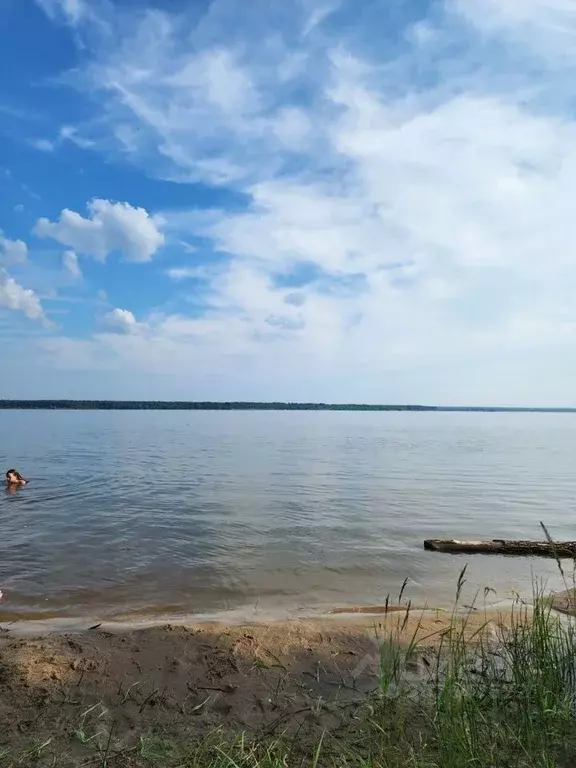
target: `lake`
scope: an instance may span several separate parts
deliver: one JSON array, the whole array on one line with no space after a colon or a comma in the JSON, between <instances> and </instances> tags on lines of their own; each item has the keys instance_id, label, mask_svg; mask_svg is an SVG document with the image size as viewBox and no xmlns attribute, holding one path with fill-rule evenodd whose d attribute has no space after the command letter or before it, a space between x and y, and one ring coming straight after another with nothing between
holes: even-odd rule
<instances>
[{"instance_id":1,"label":"lake","mask_svg":"<svg viewBox=\"0 0 576 768\"><path fill-rule=\"evenodd\" d=\"M0 495L0 588L4 593L0 617L104 617L195 614L253 618L313 614L336 606L383 603L388 593L394 601L405 578L409 579L406 595L416 604L450 605L461 568L467 563L466 600L488 587L503 599L516 592L530 594L533 577L546 579L550 588L562 585L555 562L522 558L453 556L423 552L424 538L543 538L539 523L542 519L556 538L576 538L574 519L576 491L576 415L513 413L105 411L0 411L0 455L5 469L14 466L32 481L17 493Z\"/></svg>"}]
</instances>

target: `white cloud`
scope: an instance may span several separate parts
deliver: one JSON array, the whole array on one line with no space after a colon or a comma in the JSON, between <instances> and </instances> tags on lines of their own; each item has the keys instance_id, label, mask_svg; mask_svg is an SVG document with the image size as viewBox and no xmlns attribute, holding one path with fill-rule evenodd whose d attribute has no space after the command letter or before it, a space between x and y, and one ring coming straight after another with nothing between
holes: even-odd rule
<instances>
[{"instance_id":1,"label":"white cloud","mask_svg":"<svg viewBox=\"0 0 576 768\"><path fill-rule=\"evenodd\" d=\"M57 19L60 15L70 23L74 25L79 23L86 15L88 11L87 3L83 0L35 0L50 19Z\"/></svg>"},{"instance_id":2,"label":"white cloud","mask_svg":"<svg viewBox=\"0 0 576 768\"><path fill-rule=\"evenodd\" d=\"M379 37L382 26L364 15L331 33L321 5L292 4L289 22L268 4L253 3L238 16L229 0L215 0L199 26L186 17L152 11L121 26L122 36L99 50L78 84L95 95L99 119L84 129L87 138L126 156L152 176L226 184L248 201L218 210L165 211L166 228L173 237L203 237L203 250L194 254L194 267L174 267L167 273L173 280L207 277L203 313L144 316L146 333L99 333L81 346L83 365L187 375L203 370L234 378L229 388L288 398L463 401L573 403L574 365L560 387L551 374L571 358L576 335L576 252L572 203L576 196L576 121L572 106L574 9L569 0L450 0L443 14L397 29L402 45L394 49ZM62 365L73 367L76 347L71 339L52 339L50 349ZM212 249L228 256L218 271L202 272L201 256ZM383 22L389 5L381 0L370 6ZM130 313L116 324L127 330L139 325ZM534 55L545 64L537 70L522 65ZM102 258L109 245L88 251ZM524 375L510 375L513 360ZM56 227L66 228L65 213Z\"/></svg>"},{"instance_id":3,"label":"white cloud","mask_svg":"<svg viewBox=\"0 0 576 768\"><path fill-rule=\"evenodd\" d=\"M75 144L82 149L90 149L94 148L94 142L79 135L76 127L71 125L63 125L60 129L58 136L58 145L65 141L69 141Z\"/></svg>"},{"instance_id":4,"label":"white cloud","mask_svg":"<svg viewBox=\"0 0 576 768\"><path fill-rule=\"evenodd\" d=\"M17 282L4 270L0 268L0 307L4 307L10 310L19 311L23 312L29 319L46 321L43 309L39 299L35 293L30 289L24 288Z\"/></svg>"},{"instance_id":5,"label":"white cloud","mask_svg":"<svg viewBox=\"0 0 576 768\"><path fill-rule=\"evenodd\" d=\"M238 45L207 43L212 25L218 25L220 17L227 17L233 37L243 30L251 35L260 22L263 8L256 3L237 25L232 19L238 14L232 4L220 1L211 5L199 28L186 37L187 19L150 10L117 48L108 48L101 58L94 59L78 87L90 89L95 96L104 95L104 110L98 122L77 131L76 136L96 143L109 142L110 135L101 133L102 124L115 136L117 149L144 168L147 172L179 181L204 180L217 184L237 183L250 176L256 178L254 163L259 165L258 174L278 166L274 151L298 151L314 142L314 130L308 114L296 105L282 105L274 89L279 86L289 93L297 75L304 76L308 62L295 52L289 54L280 39L268 38L258 41L239 40ZM263 66L256 71L250 65L250 57L262 56ZM298 2L295 9L303 24L307 24L310 14L301 10ZM237 153L222 152L222 143L236 144ZM151 143L158 150L150 153Z\"/></svg>"},{"instance_id":6,"label":"white cloud","mask_svg":"<svg viewBox=\"0 0 576 768\"><path fill-rule=\"evenodd\" d=\"M0 260L6 264L21 264L27 262L28 251L26 243L20 239L16 240L7 239L0 231Z\"/></svg>"},{"instance_id":7,"label":"white cloud","mask_svg":"<svg viewBox=\"0 0 576 768\"><path fill-rule=\"evenodd\" d=\"M35 148L42 152L51 153L55 150L56 146L54 142L48 139L40 138L31 141L31 145Z\"/></svg>"},{"instance_id":8,"label":"white cloud","mask_svg":"<svg viewBox=\"0 0 576 768\"><path fill-rule=\"evenodd\" d=\"M205 264L193 267L176 267L170 268L165 272L173 281L180 281L193 279L196 280L211 280L219 274L221 274L223 267Z\"/></svg>"},{"instance_id":9,"label":"white cloud","mask_svg":"<svg viewBox=\"0 0 576 768\"><path fill-rule=\"evenodd\" d=\"M52 139L42 138L30 140L30 144L41 152L50 153L56 152L60 148L64 142L70 142L82 149L94 149L95 142L78 134L77 130L74 126L68 125L63 125L58 132L57 136Z\"/></svg>"},{"instance_id":10,"label":"white cloud","mask_svg":"<svg viewBox=\"0 0 576 768\"><path fill-rule=\"evenodd\" d=\"M142 326L136 319L131 311L123 309L115 308L104 316L103 320L104 324L117 332L130 334L138 331Z\"/></svg>"},{"instance_id":11,"label":"white cloud","mask_svg":"<svg viewBox=\"0 0 576 768\"><path fill-rule=\"evenodd\" d=\"M173 280L178 281L188 279L193 279L197 277L198 272L198 268L180 267L175 267L167 270L167 275Z\"/></svg>"},{"instance_id":12,"label":"white cloud","mask_svg":"<svg viewBox=\"0 0 576 768\"><path fill-rule=\"evenodd\" d=\"M304 22L301 34L303 38L308 35L317 27L337 9L338 5L337 3L333 3L324 5L320 4L312 8L310 15L307 21Z\"/></svg>"},{"instance_id":13,"label":"white cloud","mask_svg":"<svg viewBox=\"0 0 576 768\"><path fill-rule=\"evenodd\" d=\"M555 63L565 64L576 57L574 46L576 42L576 11L572 0L508 0L451 0L452 7L476 27L489 34L506 35L510 41L522 43L534 52Z\"/></svg>"},{"instance_id":14,"label":"white cloud","mask_svg":"<svg viewBox=\"0 0 576 768\"><path fill-rule=\"evenodd\" d=\"M89 217L85 218L74 211L67 209L63 210L58 221L52 222L45 218L38 219L34 230L37 236L51 238L83 255L90 256L103 262L109 254L117 251L122 253L129 262L148 262L164 243L164 236L159 228L160 222L149 214L143 207L133 207L127 203L114 202L107 200L95 199L88 203Z\"/></svg>"},{"instance_id":15,"label":"white cloud","mask_svg":"<svg viewBox=\"0 0 576 768\"><path fill-rule=\"evenodd\" d=\"M73 278L78 279L82 278L82 273L79 265L77 256L75 252L70 250L63 253L63 264L64 268L68 271Z\"/></svg>"}]
</instances>

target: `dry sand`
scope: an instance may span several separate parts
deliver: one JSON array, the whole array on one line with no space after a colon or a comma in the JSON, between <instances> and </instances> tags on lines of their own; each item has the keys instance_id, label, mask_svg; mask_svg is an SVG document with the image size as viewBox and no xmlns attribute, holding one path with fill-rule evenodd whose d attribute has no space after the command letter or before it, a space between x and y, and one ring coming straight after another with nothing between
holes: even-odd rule
<instances>
[{"instance_id":1,"label":"dry sand","mask_svg":"<svg viewBox=\"0 0 576 768\"><path fill-rule=\"evenodd\" d=\"M315 619L230 626L219 623L172 625L128 629L105 625L75 633L52 633L35 637L15 635L15 627L0 634L0 745L21 751L50 739L43 752L48 764L51 754L69 755L60 765L76 765L86 758L86 746L81 746L79 736L95 736L90 747L110 739L112 752L133 747L142 733L159 732L183 740L199 736L216 727L260 733L274 733L298 727L302 734L343 727L365 695L378 686L381 641L392 635L400 644L416 639L422 648L413 661L413 674L425 672L427 648L436 644L452 624L449 612L423 612L390 605L388 613L371 605L372 615L357 613ZM519 620L520 612L503 606L489 610L467 611L456 618L469 639L488 633L494 635Z\"/></svg>"}]
</instances>

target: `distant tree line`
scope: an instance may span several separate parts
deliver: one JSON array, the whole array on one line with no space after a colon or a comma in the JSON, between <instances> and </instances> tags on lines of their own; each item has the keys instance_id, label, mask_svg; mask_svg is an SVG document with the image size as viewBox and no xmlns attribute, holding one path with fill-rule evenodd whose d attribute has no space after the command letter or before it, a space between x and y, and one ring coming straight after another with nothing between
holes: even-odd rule
<instances>
[{"instance_id":1,"label":"distant tree line","mask_svg":"<svg viewBox=\"0 0 576 768\"><path fill-rule=\"evenodd\" d=\"M87 410L214 410L229 411L233 410L306 411L417 411L470 412L545 412L568 413L576 412L575 408L534 408L488 407L437 406L417 405L334 404L318 403L267 402L169 401L126 401L104 400L6 400L0 400L0 409Z\"/></svg>"},{"instance_id":2,"label":"distant tree line","mask_svg":"<svg viewBox=\"0 0 576 768\"><path fill-rule=\"evenodd\" d=\"M298 410L376 411L391 410L435 410L435 407L412 405L375 405L353 404L300 403L282 402L255 402L183 401L119 401L97 400L0 400L0 409L108 410Z\"/></svg>"}]
</instances>

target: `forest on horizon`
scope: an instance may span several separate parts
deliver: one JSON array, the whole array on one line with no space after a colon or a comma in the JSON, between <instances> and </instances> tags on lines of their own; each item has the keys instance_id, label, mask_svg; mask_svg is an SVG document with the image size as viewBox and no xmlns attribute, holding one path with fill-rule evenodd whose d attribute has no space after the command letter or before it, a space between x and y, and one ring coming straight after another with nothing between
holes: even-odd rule
<instances>
[{"instance_id":1,"label":"forest on horizon","mask_svg":"<svg viewBox=\"0 0 576 768\"><path fill-rule=\"evenodd\" d=\"M31 409L54 410L272 410L295 411L404 411L475 412L517 412L574 413L576 408L564 408L488 406L446 406L398 404L341 404L284 402L208 401L148 401L45 399L41 400L21 399L0 399L0 409L9 410L27 410Z\"/></svg>"}]
</instances>

